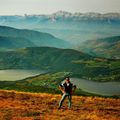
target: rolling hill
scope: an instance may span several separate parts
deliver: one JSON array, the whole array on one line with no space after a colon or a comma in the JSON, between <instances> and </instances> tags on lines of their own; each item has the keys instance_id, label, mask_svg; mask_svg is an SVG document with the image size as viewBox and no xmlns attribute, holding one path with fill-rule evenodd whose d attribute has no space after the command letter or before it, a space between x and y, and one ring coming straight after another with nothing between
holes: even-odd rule
<instances>
[{"instance_id":1,"label":"rolling hill","mask_svg":"<svg viewBox=\"0 0 120 120\"><path fill-rule=\"evenodd\" d=\"M92 55L103 57L109 58L120 59L120 53L117 51L120 51L120 36L113 36L115 37L110 37L101 39L93 40L89 40L85 42L79 47L77 48L80 50Z\"/></svg>"},{"instance_id":2,"label":"rolling hill","mask_svg":"<svg viewBox=\"0 0 120 120\"><path fill-rule=\"evenodd\" d=\"M12 91L0 90L0 119L3 120L51 120L67 120L65 119L74 120L88 120L86 119L93 120L104 120L102 119L109 120L119 120L120 116L120 99L105 98L97 97L92 97L74 96L72 97L73 105L72 103L72 108L70 109L67 108L67 102L66 100L62 107L61 110L59 110L57 109L59 101L61 97L60 95L55 95L43 93L29 93Z\"/></svg>"},{"instance_id":3,"label":"rolling hill","mask_svg":"<svg viewBox=\"0 0 120 120\"><path fill-rule=\"evenodd\" d=\"M1 57L0 55L1 63L2 63L7 67L10 68L32 68L52 70L56 70L65 69L65 70L70 68L71 71L70 64L74 63L74 60L92 60L93 58L92 56L85 54L81 52L75 51L77 50L67 49L61 49L50 47L28 47L30 48L19 49L15 51L1 52L0 51ZM1 67L3 66L1 65L0 65L1 69L5 69ZM7 62L8 63L3 63L5 62ZM10 55L10 57L7 56ZM74 64L73 65L74 67Z\"/></svg>"},{"instance_id":4,"label":"rolling hill","mask_svg":"<svg viewBox=\"0 0 120 120\"><path fill-rule=\"evenodd\" d=\"M52 72L57 72L61 71L66 72L71 72L75 77L80 76L78 77L83 77L87 79L91 79L101 81L109 81L113 80L113 81L117 80L118 81L120 76L119 73L120 73L119 69L120 61L118 60L113 60L102 58L97 57L93 57L85 53L70 49L61 49L49 47L29 47L31 48L27 48L16 50L17 51L0 52L0 69L39 69L46 70Z\"/></svg>"},{"instance_id":5,"label":"rolling hill","mask_svg":"<svg viewBox=\"0 0 120 120\"><path fill-rule=\"evenodd\" d=\"M24 38L10 37L6 37L0 36L0 50L8 50L20 48L30 47L35 46L34 43L33 43L30 41Z\"/></svg>"},{"instance_id":6,"label":"rolling hill","mask_svg":"<svg viewBox=\"0 0 120 120\"><path fill-rule=\"evenodd\" d=\"M23 38L28 40L32 42L37 46L48 46L62 48L66 48L70 47L70 44L67 42L58 38L57 38L50 34L46 33L39 32L31 30L23 29L17 29L10 27L4 26L0 26L0 36L7 37Z\"/></svg>"}]
</instances>

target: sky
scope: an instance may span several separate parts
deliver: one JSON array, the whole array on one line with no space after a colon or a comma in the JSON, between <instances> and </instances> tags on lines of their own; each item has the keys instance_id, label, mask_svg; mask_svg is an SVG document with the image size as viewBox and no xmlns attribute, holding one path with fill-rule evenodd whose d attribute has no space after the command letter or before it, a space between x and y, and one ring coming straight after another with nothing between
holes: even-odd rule
<instances>
[{"instance_id":1,"label":"sky","mask_svg":"<svg viewBox=\"0 0 120 120\"><path fill-rule=\"evenodd\" d=\"M16 15L33 14L50 14L56 12L60 10L66 11L74 13L75 12L79 12L83 13L88 12L97 12L101 13L116 12L120 12L120 0L0 0L0 15Z\"/></svg>"}]
</instances>

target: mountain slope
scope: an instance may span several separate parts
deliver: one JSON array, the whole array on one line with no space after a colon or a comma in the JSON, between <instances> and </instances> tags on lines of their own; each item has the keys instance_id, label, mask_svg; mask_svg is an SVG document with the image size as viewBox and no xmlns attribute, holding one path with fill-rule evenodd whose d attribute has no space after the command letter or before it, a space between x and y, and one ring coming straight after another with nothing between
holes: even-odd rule
<instances>
[{"instance_id":1,"label":"mountain slope","mask_svg":"<svg viewBox=\"0 0 120 120\"><path fill-rule=\"evenodd\" d=\"M78 49L93 55L104 57L111 58L115 58L120 59L120 53L117 51L120 51L120 36L114 36L116 37L111 37L95 40L90 40L83 43L83 45L81 45Z\"/></svg>"},{"instance_id":2,"label":"mountain slope","mask_svg":"<svg viewBox=\"0 0 120 120\"><path fill-rule=\"evenodd\" d=\"M0 69L40 69L50 71L58 71L70 72L76 77L84 77L85 79L89 79L101 81L112 81L119 80L120 74L119 76L120 71L119 69L120 61L115 60L111 60L103 58L99 58L93 57L89 55L75 50L69 49L62 49L46 47L33 47L29 48L21 49L15 51L1 52L0 53Z\"/></svg>"},{"instance_id":3,"label":"mountain slope","mask_svg":"<svg viewBox=\"0 0 120 120\"><path fill-rule=\"evenodd\" d=\"M23 29L17 29L9 27L4 26L0 26L0 36L14 37L18 37L22 38L21 37L29 40L35 44L35 45L40 46L49 46L61 48L65 48L70 46L71 45L67 42L63 40L57 38L51 35L51 34L39 32L31 30Z\"/></svg>"},{"instance_id":4,"label":"mountain slope","mask_svg":"<svg viewBox=\"0 0 120 120\"><path fill-rule=\"evenodd\" d=\"M30 47L35 46L34 43L33 43L30 41L24 38L8 37L6 37L0 36L0 50L6 50L19 48Z\"/></svg>"},{"instance_id":5,"label":"mountain slope","mask_svg":"<svg viewBox=\"0 0 120 120\"><path fill-rule=\"evenodd\" d=\"M75 65L71 62L74 62L74 60L92 60L93 58L92 56L85 54L81 52L75 51L77 50L67 49L61 49L49 47L29 47L31 48L20 49L15 51L3 52L0 53L1 54L0 58L4 65L9 68L9 65L14 68L32 68L53 69L51 70L59 69L63 69L64 71L64 67L66 69L70 68L71 71L70 65L69 67L70 64L74 66ZM5 62L5 58L6 59L8 64L3 63ZM8 54L12 55L8 58ZM2 66L1 64L0 67Z\"/></svg>"},{"instance_id":6,"label":"mountain slope","mask_svg":"<svg viewBox=\"0 0 120 120\"><path fill-rule=\"evenodd\" d=\"M105 98L97 97L93 97L73 96L72 99L72 103L73 101L72 109L69 110L67 107L67 102L66 100L62 107L61 110L59 110L57 109L59 101L61 97L60 95L56 95L41 93L29 93L12 91L0 90L0 116L1 120L36 120L34 119L41 120L49 120L47 119L56 120L64 120L68 119L71 120L87 120L85 119L94 120L104 120L102 119L111 120L119 120L120 99Z\"/></svg>"}]
</instances>

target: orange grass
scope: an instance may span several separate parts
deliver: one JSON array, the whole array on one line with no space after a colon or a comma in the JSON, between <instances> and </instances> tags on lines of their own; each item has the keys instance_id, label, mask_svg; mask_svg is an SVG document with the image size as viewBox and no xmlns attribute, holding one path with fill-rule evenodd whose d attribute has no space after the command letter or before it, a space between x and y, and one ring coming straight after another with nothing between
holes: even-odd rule
<instances>
[{"instance_id":1,"label":"orange grass","mask_svg":"<svg viewBox=\"0 0 120 120\"><path fill-rule=\"evenodd\" d=\"M57 109L59 101L61 97L61 95L56 95L41 93L32 93L18 92L14 91L0 90L0 120L120 120L120 99L103 98L97 97L87 97L77 96L73 96L72 101L73 102L72 109L69 110L67 107L67 100L65 100L65 101L62 108L59 110Z\"/></svg>"}]
</instances>

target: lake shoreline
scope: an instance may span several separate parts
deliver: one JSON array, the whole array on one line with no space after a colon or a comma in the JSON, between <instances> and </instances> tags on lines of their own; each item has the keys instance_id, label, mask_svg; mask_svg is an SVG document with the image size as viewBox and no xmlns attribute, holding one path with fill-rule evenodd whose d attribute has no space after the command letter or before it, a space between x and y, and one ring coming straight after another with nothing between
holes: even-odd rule
<instances>
[{"instance_id":1,"label":"lake shoreline","mask_svg":"<svg viewBox=\"0 0 120 120\"><path fill-rule=\"evenodd\" d=\"M16 81L25 79L30 77L34 77L38 76L43 73L46 73L46 71L33 69L7 69L3 70L0 70L0 81Z\"/></svg>"},{"instance_id":2,"label":"lake shoreline","mask_svg":"<svg viewBox=\"0 0 120 120\"><path fill-rule=\"evenodd\" d=\"M89 80L87 80L80 78L71 77L71 82L73 82L73 84L77 85L77 88L80 89L81 92L80 93L88 94L89 96L89 94L101 96L119 96L120 94L120 82L101 82ZM18 72L17 74L22 71L23 72L27 73L28 75L28 72L30 76L26 76L25 78L17 80L12 81L8 80L7 81L1 80L0 82L3 83L7 84L8 83L16 83L14 84L18 83L23 84L27 81L34 79L39 78L38 81L44 79L42 80L46 79L44 77L41 79L41 76L47 76L45 75L49 74L49 79L51 79L53 77L53 80L55 79L53 76L55 73L59 73L60 72L55 72L43 71L45 72L38 71L38 73L31 76L31 71L23 69L25 70L21 71L23 70L19 70L17 71L17 69L13 71L13 69L9 70L5 70L8 72L12 71L13 75L14 78L14 72ZM45 82L46 83L44 84L49 84L50 89L54 88L53 87L51 82L53 81L51 81L47 82L49 83ZM56 89L59 84L60 83L56 83L55 87L56 91L58 89ZM37 85L41 86L42 85L44 87L43 83L41 83ZM35 86L36 88L36 85L34 85L34 82L31 87ZM63 78L59 78L60 80L65 79ZM29 86L29 83L26 83L26 85L28 84ZM31 91L33 90L30 87ZM63 73L60 75L63 75L64 71ZM64 76L65 78L65 73ZM5 71L4 69L3 71ZM32 73L34 73L33 71ZM39 73L40 72L42 73Z\"/></svg>"}]
</instances>

